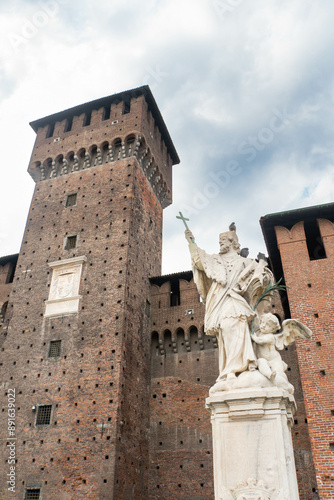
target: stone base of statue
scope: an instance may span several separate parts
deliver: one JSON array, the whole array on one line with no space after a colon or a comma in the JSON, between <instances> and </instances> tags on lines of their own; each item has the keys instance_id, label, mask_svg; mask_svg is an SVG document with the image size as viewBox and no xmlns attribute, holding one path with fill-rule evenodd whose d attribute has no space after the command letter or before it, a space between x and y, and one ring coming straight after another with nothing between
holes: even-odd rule
<instances>
[{"instance_id":1,"label":"stone base of statue","mask_svg":"<svg viewBox=\"0 0 334 500\"><path fill-rule=\"evenodd\" d=\"M291 428L293 424L293 417L296 407L293 395L282 389L276 387L260 388L256 387L213 392L206 401L206 406L211 412L211 417L213 436L213 447L215 500L299 500L291 433Z\"/></svg>"}]
</instances>

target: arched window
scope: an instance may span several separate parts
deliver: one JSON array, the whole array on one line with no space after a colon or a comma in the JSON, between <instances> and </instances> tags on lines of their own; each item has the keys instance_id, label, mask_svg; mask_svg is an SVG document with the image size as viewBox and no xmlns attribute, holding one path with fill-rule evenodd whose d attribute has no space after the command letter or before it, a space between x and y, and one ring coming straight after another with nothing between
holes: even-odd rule
<instances>
[{"instance_id":1,"label":"arched window","mask_svg":"<svg viewBox=\"0 0 334 500\"><path fill-rule=\"evenodd\" d=\"M71 151L66 155L66 159L68 164L68 168L69 172L72 172L74 161L74 153L75 152Z\"/></svg>"},{"instance_id":2,"label":"arched window","mask_svg":"<svg viewBox=\"0 0 334 500\"><path fill-rule=\"evenodd\" d=\"M85 156L86 150L83 148L82 148L78 151L77 156L78 165L77 166L78 170L81 170L83 168L85 161Z\"/></svg>"},{"instance_id":3,"label":"arched window","mask_svg":"<svg viewBox=\"0 0 334 500\"><path fill-rule=\"evenodd\" d=\"M91 166L96 166L97 160L97 147L98 146L94 145L89 148L89 152L90 156Z\"/></svg>"},{"instance_id":4,"label":"arched window","mask_svg":"<svg viewBox=\"0 0 334 500\"><path fill-rule=\"evenodd\" d=\"M192 353L194 351L199 351L200 349L200 347L198 335L198 331L196 327L194 326L192 326L189 331L190 343Z\"/></svg>"},{"instance_id":5,"label":"arched window","mask_svg":"<svg viewBox=\"0 0 334 500\"><path fill-rule=\"evenodd\" d=\"M116 138L113 143L114 161L120 160L122 157L122 142L121 138Z\"/></svg>"},{"instance_id":6,"label":"arched window","mask_svg":"<svg viewBox=\"0 0 334 500\"><path fill-rule=\"evenodd\" d=\"M61 174L63 167L63 155L61 154L56 157L54 167L57 174L57 176Z\"/></svg>"},{"instance_id":7,"label":"arched window","mask_svg":"<svg viewBox=\"0 0 334 500\"><path fill-rule=\"evenodd\" d=\"M125 141L126 149L126 156L129 157L133 155L135 147L135 144L136 138L134 134L132 134L128 136Z\"/></svg>"},{"instance_id":8,"label":"arched window","mask_svg":"<svg viewBox=\"0 0 334 500\"><path fill-rule=\"evenodd\" d=\"M158 356L159 356L159 336L158 332L154 331L151 335L151 359L153 359Z\"/></svg>"},{"instance_id":9,"label":"arched window","mask_svg":"<svg viewBox=\"0 0 334 500\"><path fill-rule=\"evenodd\" d=\"M104 142L101 147L102 161L103 164L108 163L110 161L108 156L109 150L109 146L108 142Z\"/></svg>"},{"instance_id":10,"label":"arched window","mask_svg":"<svg viewBox=\"0 0 334 500\"><path fill-rule=\"evenodd\" d=\"M176 333L177 339L177 349L178 353L186 353L187 351L186 347L185 340L184 330L181 328L179 328Z\"/></svg>"},{"instance_id":11,"label":"arched window","mask_svg":"<svg viewBox=\"0 0 334 500\"><path fill-rule=\"evenodd\" d=\"M166 355L173 354L173 350L171 332L168 330L167 329L164 333L164 346Z\"/></svg>"}]
</instances>

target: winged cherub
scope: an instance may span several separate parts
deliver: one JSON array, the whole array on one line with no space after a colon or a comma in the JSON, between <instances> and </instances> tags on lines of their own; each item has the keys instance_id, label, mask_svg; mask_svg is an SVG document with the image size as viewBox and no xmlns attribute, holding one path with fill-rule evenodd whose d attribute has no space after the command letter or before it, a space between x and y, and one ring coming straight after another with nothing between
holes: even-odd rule
<instances>
[{"instance_id":1,"label":"winged cherub","mask_svg":"<svg viewBox=\"0 0 334 500\"><path fill-rule=\"evenodd\" d=\"M287 379L285 372L287 368L286 364L282 359L278 351L295 341L296 337L307 339L311 338L311 330L297 320L291 319L284 320L282 324L282 329L280 333L275 333L280 330L280 324L278 318L274 315L270 313L265 313L260 318L259 331L251 336L254 343L255 353L257 357L258 369L262 375L278 386L286 385Z\"/></svg>"}]
</instances>

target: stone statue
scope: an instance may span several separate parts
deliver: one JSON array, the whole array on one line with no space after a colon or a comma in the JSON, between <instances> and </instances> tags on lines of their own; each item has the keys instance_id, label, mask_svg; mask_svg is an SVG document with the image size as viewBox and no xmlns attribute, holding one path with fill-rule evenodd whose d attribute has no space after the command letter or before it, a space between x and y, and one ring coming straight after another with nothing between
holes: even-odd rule
<instances>
[{"instance_id":1,"label":"stone statue","mask_svg":"<svg viewBox=\"0 0 334 500\"><path fill-rule=\"evenodd\" d=\"M259 330L252 335L252 339L255 344L255 353L257 357L258 371L271 381L277 386L285 389L289 392L293 393L293 386L289 383L286 375L287 365L282 359L278 351L294 342L296 337L307 339L311 338L311 331L304 325L298 321L290 319L284 320L281 327L278 318L274 315L270 313L265 313L260 316Z\"/></svg>"},{"instance_id":2,"label":"stone statue","mask_svg":"<svg viewBox=\"0 0 334 500\"><path fill-rule=\"evenodd\" d=\"M257 316L253 308L259 289L262 291L272 281L272 274L262 259L260 262L240 256L240 247L235 229L235 225L231 225L232 230L222 233L219 238L220 248L219 254L209 255L198 247L190 230L185 230L185 235L188 242L192 260L194 279L201 297L206 306L205 313L204 327L207 335L216 335L218 339L219 355L219 375L217 381L220 390L225 390L233 386L236 378L243 372L251 372L257 370L257 361L251 338L250 323Z\"/></svg>"},{"instance_id":3,"label":"stone statue","mask_svg":"<svg viewBox=\"0 0 334 500\"><path fill-rule=\"evenodd\" d=\"M289 319L284 321L281 328L278 318L269 312L271 308L271 294L273 289L284 288L277 284L273 286L273 276L267 265L266 259L253 260L240 255L240 246L237 237L235 223L230 224L229 231L219 234L220 254L209 255L198 247L192 233L186 224L186 220L180 212L180 218L186 226L185 236L188 242L191 255L194 279L205 307L204 330L207 335L217 335L219 351L219 375L215 385L210 389L210 393L248 387L279 387L293 395L294 390L285 373L287 366L283 361L278 351L293 342L297 336L306 339L311 337L311 331L298 321Z\"/></svg>"}]
</instances>

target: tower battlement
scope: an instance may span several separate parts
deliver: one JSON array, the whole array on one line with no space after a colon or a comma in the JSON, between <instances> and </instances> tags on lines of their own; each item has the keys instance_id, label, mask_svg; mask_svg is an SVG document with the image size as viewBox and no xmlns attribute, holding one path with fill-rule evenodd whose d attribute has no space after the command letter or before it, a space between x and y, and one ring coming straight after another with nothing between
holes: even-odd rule
<instances>
[{"instance_id":1,"label":"tower battlement","mask_svg":"<svg viewBox=\"0 0 334 500\"><path fill-rule=\"evenodd\" d=\"M36 182L71 174L93 167L133 157L138 161L163 209L172 202L172 165L179 163L179 158L149 87L144 86L135 89L92 101L46 117L30 123L37 135L29 165L28 172Z\"/></svg>"}]
</instances>

